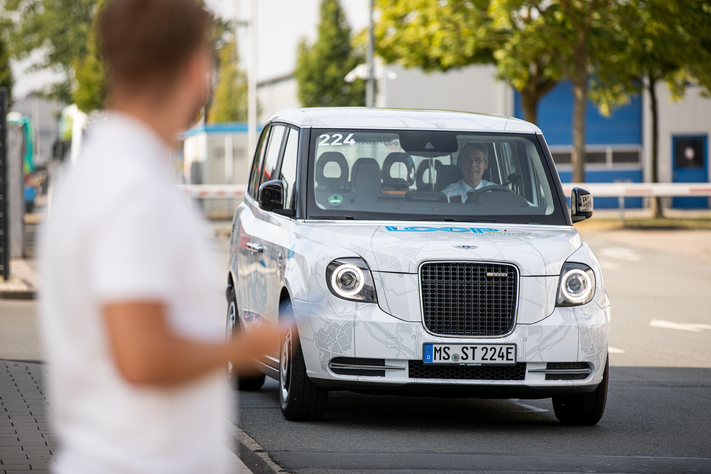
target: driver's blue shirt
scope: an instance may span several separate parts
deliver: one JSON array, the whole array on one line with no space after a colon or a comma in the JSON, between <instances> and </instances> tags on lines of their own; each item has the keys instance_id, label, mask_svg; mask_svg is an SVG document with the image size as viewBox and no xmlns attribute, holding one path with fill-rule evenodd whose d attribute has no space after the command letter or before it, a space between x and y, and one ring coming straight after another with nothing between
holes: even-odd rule
<instances>
[{"instance_id":1,"label":"driver's blue shirt","mask_svg":"<svg viewBox=\"0 0 711 474\"><path fill-rule=\"evenodd\" d=\"M486 186L494 185L496 183L492 183L483 179L474 187L471 187L462 179L457 182L451 184L445 188L440 192L444 193L447 197L450 203L453 196L461 196L462 200L460 202L465 203L467 199L467 194L471 191L477 190L482 188Z\"/></svg>"}]
</instances>

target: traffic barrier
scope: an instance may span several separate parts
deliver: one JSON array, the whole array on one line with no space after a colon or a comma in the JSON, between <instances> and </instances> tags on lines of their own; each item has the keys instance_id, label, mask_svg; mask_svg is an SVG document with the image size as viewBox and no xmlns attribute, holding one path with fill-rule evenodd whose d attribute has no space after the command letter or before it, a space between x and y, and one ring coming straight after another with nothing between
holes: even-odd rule
<instances>
[{"instance_id":1,"label":"traffic barrier","mask_svg":"<svg viewBox=\"0 0 711 474\"><path fill-rule=\"evenodd\" d=\"M186 193L189 197L197 199L238 199L243 198L246 189L246 185L178 185L177 188Z\"/></svg>"},{"instance_id":2,"label":"traffic barrier","mask_svg":"<svg viewBox=\"0 0 711 474\"><path fill-rule=\"evenodd\" d=\"M566 196L569 196L571 191L574 187L580 187L592 193L594 197L616 197L620 198L631 197L685 197L689 196L702 197L707 196L711 197L711 183L562 183L563 189Z\"/></svg>"}]
</instances>

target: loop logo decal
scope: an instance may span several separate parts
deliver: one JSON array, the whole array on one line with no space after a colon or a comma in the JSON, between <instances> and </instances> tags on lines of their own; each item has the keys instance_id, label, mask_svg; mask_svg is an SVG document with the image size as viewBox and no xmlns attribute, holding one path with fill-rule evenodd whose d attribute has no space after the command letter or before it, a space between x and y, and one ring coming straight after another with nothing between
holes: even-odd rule
<instances>
[{"instance_id":1,"label":"loop logo decal","mask_svg":"<svg viewBox=\"0 0 711 474\"><path fill-rule=\"evenodd\" d=\"M540 236L536 233L518 232L509 232L505 230L490 228L478 228L456 227L436 227L418 226L399 228L396 226L384 226L388 232L438 232L461 233L470 233L490 235L519 236Z\"/></svg>"}]
</instances>

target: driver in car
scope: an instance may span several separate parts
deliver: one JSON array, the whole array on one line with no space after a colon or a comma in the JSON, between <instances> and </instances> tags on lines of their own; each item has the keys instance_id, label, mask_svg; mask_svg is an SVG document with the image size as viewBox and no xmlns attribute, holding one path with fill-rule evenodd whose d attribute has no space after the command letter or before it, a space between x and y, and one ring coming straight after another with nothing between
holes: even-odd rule
<instances>
[{"instance_id":1,"label":"driver in car","mask_svg":"<svg viewBox=\"0 0 711 474\"><path fill-rule=\"evenodd\" d=\"M466 143L460 151L457 164L462 173L462 179L446 187L442 191L447 197L449 202L459 202L463 203L467 201L468 193L495 184L481 178L488 167L489 159L484 145L477 143Z\"/></svg>"}]
</instances>

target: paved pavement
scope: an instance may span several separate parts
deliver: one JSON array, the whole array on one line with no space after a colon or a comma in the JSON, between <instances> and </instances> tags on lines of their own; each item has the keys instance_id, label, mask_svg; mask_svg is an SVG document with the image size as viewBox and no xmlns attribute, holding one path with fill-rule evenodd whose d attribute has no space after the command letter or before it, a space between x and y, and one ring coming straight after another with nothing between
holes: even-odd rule
<instances>
[{"instance_id":1,"label":"paved pavement","mask_svg":"<svg viewBox=\"0 0 711 474\"><path fill-rule=\"evenodd\" d=\"M332 392L324 420L311 423L295 423L284 420L280 412L276 381L269 380L261 391L239 394L240 419L238 425L287 471L295 473L346 472L350 473L419 472L540 472L711 473L711 295L711 260L707 256L711 231L585 231L583 236L601 260L612 306L610 391L605 415L597 427L579 428L562 426L555 420L550 400L458 400L423 397L404 398L361 395L348 392Z\"/></svg>"},{"instance_id":2,"label":"paved pavement","mask_svg":"<svg viewBox=\"0 0 711 474\"><path fill-rule=\"evenodd\" d=\"M606 415L598 426L591 428L565 428L555 421L549 400L446 400L423 397L407 398L366 396L345 392L332 392L326 419L315 423L290 423L280 415L275 381L269 380L261 391L234 396L241 415L229 429L239 443L233 449L254 472L417 472L421 470L499 472L711 472L711 352L711 286L710 231L583 231L584 237L600 257L613 306L610 396ZM0 361L0 402L7 418L0 427L0 474L27 465L24 470L46 468L52 460L51 411L41 390L46 371L41 364ZM0 359L42 360L35 323L36 302L0 300ZM224 237L215 240L215 250L222 261L226 261L228 243ZM50 454L42 460L22 443Z\"/></svg>"}]
</instances>

